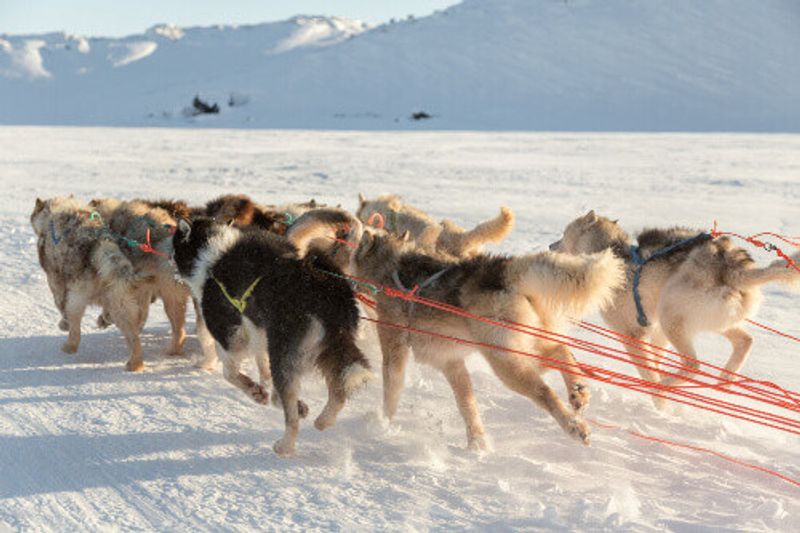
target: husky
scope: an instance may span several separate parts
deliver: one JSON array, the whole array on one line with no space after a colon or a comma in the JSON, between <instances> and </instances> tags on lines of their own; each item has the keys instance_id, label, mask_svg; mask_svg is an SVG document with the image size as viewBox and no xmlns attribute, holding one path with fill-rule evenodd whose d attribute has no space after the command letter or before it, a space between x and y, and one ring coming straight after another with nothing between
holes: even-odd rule
<instances>
[{"instance_id":1,"label":"husky","mask_svg":"<svg viewBox=\"0 0 800 533\"><path fill-rule=\"evenodd\" d=\"M717 238L684 228L648 229L637 235L639 257L646 259L671 246L678 245L671 251L653 258L642 267L638 291L644 316L637 310L633 290L635 264L632 255L632 239L617 222L590 212L567 225L560 240L550 245L551 250L571 254L595 253L610 250L627 264L627 282L617 289L610 304L602 312L603 318L612 329L640 341L647 340L660 348L670 344L683 356L683 363L694 370L699 366L692 338L704 331L719 333L731 343L732 352L721 374L722 380L730 380L743 366L751 350L753 338L743 327L744 320L755 315L762 299L761 284L779 282L796 287L800 286L800 274L780 260L765 268L758 268L748 253L727 238ZM685 370L661 380L658 371L658 357L625 344L633 362L644 361L644 366L636 366L642 378L651 382L674 385L684 382L689 371ZM654 398L657 407L664 407L663 399ZM792 260L800 261L800 252Z\"/></svg>"},{"instance_id":2,"label":"husky","mask_svg":"<svg viewBox=\"0 0 800 533\"><path fill-rule=\"evenodd\" d=\"M315 421L315 427L321 431L332 425L351 393L372 378L369 363L353 341L359 318L353 291L333 263L324 256L308 256L300 260L296 249L287 239L264 231L219 224L208 218L197 218L191 222L182 219L173 238L173 256L180 274L190 286L212 335L223 348L224 377L258 403L268 403L269 394L264 386L271 378L274 390L273 400L283 406L286 427L283 437L272 447L281 456L293 455L299 427L299 418L307 413L307 406L298 400L300 376L314 366L323 373L329 394L328 403ZM261 380L258 384L239 370L247 357L255 357Z\"/></svg>"},{"instance_id":3,"label":"husky","mask_svg":"<svg viewBox=\"0 0 800 533\"><path fill-rule=\"evenodd\" d=\"M116 324L125 337L131 354L126 366L129 371L141 371L144 367L139 334L146 320L151 293L150 283L137 275L132 264L100 222L92 217L92 208L70 197L60 197L47 200L37 199L30 220L36 236L39 261L44 271L56 305L62 316L59 327L68 331L68 337L61 350L67 353L75 353L78 349L81 337L81 319L89 303L101 306L109 320Z\"/></svg>"},{"instance_id":4,"label":"husky","mask_svg":"<svg viewBox=\"0 0 800 533\"><path fill-rule=\"evenodd\" d=\"M170 259L172 237L177 223L172 213L180 215L191 211L184 202L136 200L126 202L113 199L95 199L89 202L104 224L119 241L122 249L139 275L150 279L153 297L161 299L172 329L172 338L165 351L167 355L181 355L186 338L185 323L188 300L191 294L189 288L179 280L176 269ZM196 313L196 331L203 355L196 365L210 371L216 362L216 350L213 339L208 332L200 313ZM105 313L98 318L98 325L107 321ZM140 248L142 244L151 246L153 251L145 251ZM194 301L196 312L198 307Z\"/></svg>"},{"instance_id":5,"label":"husky","mask_svg":"<svg viewBox=\"0 0 800 533\"><path fill-rule=\"evenodd\" d=\"M413 287L423 297L464 309L470 313L498 321L523 323L557 332L565 326L567 316L580 316L594 306L603 305L622 281L623 265L610 251L576 257L545 252L517 257L497 257L482 255L464 259L445 259L420 253L409 232L398 238L384 231L367 227L351 261L351 269L359 277L380 285L406 290ZM589 402L589 391L572 354L566 346L416 303L379 293L375 298L378 321L439 333L469 341L535 353L558 360L568 371L562 372L569 393L570 411L540 376L545 370L535 359L485 346L478 348L500 380L510 389L528 398L549 413L566 433L584 443L589 444L591 430L579 415ZM467 446L473 449L486 449L487 443L464 359L474 349L448 340L379 324L378 330L383 359L383 412L390 421L395 415L404 381L404 371L411 349L416 359L441 371L451 386L460 412L466 424Z\"/></svg>"},{"instance_id":6,"label":"husky","mask_svg":"<svg viewBox=\"0 0 800 533\"><path fill-rule=\"evenodd\" d=\"M359 194L359 207L355 215L364 223L373 223L378 214L383 220L385 229L398 237L408 230L413 240L425 251L442 253L458 258L470 257L482 253L483 245L488 242L500 242L509 234L513 227L515 218L513 211L506 207L501 207L500 214L494 219L485 221L468 232L450 220L444 220L438 223L426 213L404 202L397 195L383 195L375 200L370 200Z\"/></svg>"}]
</instances>

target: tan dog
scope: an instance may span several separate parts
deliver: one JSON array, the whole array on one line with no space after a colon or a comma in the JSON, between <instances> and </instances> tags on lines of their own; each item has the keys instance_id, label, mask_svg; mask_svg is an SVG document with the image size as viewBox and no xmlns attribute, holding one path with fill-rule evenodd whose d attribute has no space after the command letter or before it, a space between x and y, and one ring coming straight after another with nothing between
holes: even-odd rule
<instances>
[{"instance_id":1,"label":"tan dog","mask_svg":"<svg viewBox=\"0 0 800 533\"><path fill-rule=\"evenodd\" d=\"M639 290L643 310L650 325L640 325L632 289L634 265L631 254L632 239L618 224L591 211L568 225L561 240L551 245L552 250L574 254L595 253L609 249L628 264L628 282L614 294L612 303L601 314L612 329L638 340L647 340L663 348L668 342L684 356L683 363L692 368L698 368L693 339L699 332L708 331L722 334L732 344L732 352L721 378L728 379L741 369L751 349L753 338L743 327L743 322L756 313L762 298L760 286L771 281L800 286L800 273L787 267L785 261L777 261L766 268L757 268L748 253L727 238L712 239L710 235L703 236L645 264L642 269ZM665 230L651 229L638 234L638 254L645 259L665 248L697 236L700 232L674 228ZM642 377L650 382L659 382L657 357L625 345L634 361L646 361L646 367L637 367ZM668 377L660 382L669 385L681 383L688 371L683 371L676 377ZM656 405L663 406L663 401L656 398ZM800 252L793 259L800 261Z\"/></svg>"},{"instance_id":2,"label":"tan dog","mask_svg":"<svg viewBox=\"0 0 800 533\"><path fill-rule=\"evenodd\" d=\"M119 247L115 239L108 234L99 220L91 218L92 208L72 198L62 197L44 201L37 198L31 218L31 224L37 236L37 246L40 264L44 270L56 305L62 315L60 327L69 331L68 339L61 348L65 353L75 353L79 347L81 335L81 319L87 306L92 304L101 306L124 335L130 351L130 357L126 366L128 370L136 371L144 368L139 334L146 320L151 291L149 282L138 277L132 264Z\"/></svg>"},{"instance_id":3,"label":"tan dog","mask_svg":"<svg viewBox=\"0 0 800 533\"><path fill-rule=\"evenodd\" d=\"M428 298L463 308L473 314L496 320L523 323L559 332L568 316L579 316L590 308L604 303L622 282L623 263L610 252L575 257L547 252L511 258L480 255L471 259L445 260L417 253L418 248L405 237L397 238L383 231L367 228L352 259L352 269L357 276L382 285L406 289L419 285L417 293ZM404 380L404 371L409 353L413 349L415 358L440 370L449 382L466 425L468 447L480 449L487 447L464 358L476 349L435 337L379 326L378 330L383 356L384 414L391 419L395 414ZM568 347L418 304L412 304L380 293L376 298L378 320L469 340L538 354L556 359L576 371L575 361ZM578 415L567 407L541 378L544 369L535 359L495 349L478 348L503 384L547 411L568 434L585 443L589 442L590 428ZM580 411L588 404L589 393L581 376L563 372L573 409Z\"/></svg>"},{"instance_id":4,"label":"tan dog","mask_svg":"<svg viewBox=\"0 0 800 533\"><path fill-rule=\"evenodd\" d=\"M190 289L178 280L176 267L169 259L172 248L172 235L177 222L169 212L181 213L186 204L165 202L152 202L141 200L126 202L110 199L95 199L89 204L100 216L106 227L122 242L121 248L133 265L137 274L150 280L153 296L161 299L172 330L172 338L166 350L167 355L180 355L185 341L185 319ZM196 330L204 356L197 365L206 369L212 369L217 359L215 344L203 321L202 313L197 312ZM152 253L124 243L149 244L153 249Z\"/></svg>"},{"instance_id":5,"label":"tan dog","mask_svg":"<svg viewBox=\"0 0 800 533\"><path fill-rule=\"evenodd\" d=\"M438 223L426 213L410 205L406 204L396 195L384 195L375 200L367 200L363 195L359 195L359 207L356 214L362 222L373 225L378 214L383 221L385 230L397 236L403 235L407 230L420 248L429 252L437 252L460 258L480 254L486 242L500 242L510 233L514 223L514 214L512 210L503 206L499 215L494 219L483 222L468 232L448 219Z\"/></svg>"}]
</instances>

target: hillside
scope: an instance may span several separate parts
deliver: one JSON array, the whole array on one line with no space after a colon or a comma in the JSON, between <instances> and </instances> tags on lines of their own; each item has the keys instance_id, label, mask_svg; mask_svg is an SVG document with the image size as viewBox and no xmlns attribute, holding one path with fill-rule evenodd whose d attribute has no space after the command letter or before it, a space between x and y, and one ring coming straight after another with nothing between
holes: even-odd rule
<instances>
[{"instance_id":1,"label":"hillside","mask_svg":"<svg viewBox=\"0 0 800 533\"><path fill-rule=\"evenodd\" d=\"M0 124L43 124L396 129L401 128L558 130L636 130L800 131L800 5L790 0L673 0L667 3L638 0L466 0L432 16L373 27L342 18L296 17L288 21L250 26L183 29L165 24L123 39L95 39L59 34L0 37L0 100L14 103L0 108ZM190 117L183 112L195 95L222 107L216 116ZM412 121L409 116L418 110L433 115L430 120Z\"/></svg>"}]
</instances>

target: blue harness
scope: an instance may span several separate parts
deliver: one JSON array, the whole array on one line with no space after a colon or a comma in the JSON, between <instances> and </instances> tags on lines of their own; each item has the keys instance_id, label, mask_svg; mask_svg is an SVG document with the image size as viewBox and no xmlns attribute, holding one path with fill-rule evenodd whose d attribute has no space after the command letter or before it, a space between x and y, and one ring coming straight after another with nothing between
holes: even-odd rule
<instances>
[{"instance_id":1,"label":"blue harness","mask_svg":"<svg viewBox=\"0 0 800 533\"><path fill-rule=\"evenodd\" d=\"M645 259L639 254L639 246L633 244L630 248L630 254L635 267L632 288L633 296L637 311L637 320L640 326L647 328L650 324L643 307L639 290L639 286L643 267L652 260L670 253L677 249L711 237L709 233L703 232L695 236L676 243L658 250Z\"/></svg>"}]
</instances>

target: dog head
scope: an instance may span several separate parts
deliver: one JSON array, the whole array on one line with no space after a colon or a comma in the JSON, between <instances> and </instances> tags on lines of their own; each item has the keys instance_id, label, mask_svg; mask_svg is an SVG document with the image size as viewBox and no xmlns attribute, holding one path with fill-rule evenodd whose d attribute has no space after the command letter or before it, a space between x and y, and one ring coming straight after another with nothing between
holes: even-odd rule
<instances>
[{"instance_id":1,"label":"dog head","mask_svg":"<svg viewBox=\"0 0 800 533\"><path fill-rule=\"evenodd\" d=\"M212 219L205 217L199 217L193 220L183 218L179 220L172 238L172 257L178 269L179 274L184 277L189 277L192 273L194 262L201 252L208 244L210 239L214 232L215 223Z\"/></svg>"},{"instance_id":2,"label":"dog head","mask_svg":"<svg viewBox=\"0 0 800 533\"><path fill-rule=\"evenodd\" d=\"M613 246L621 241L628 242L629 238L616 221L597 215L593 210L585 215L574 220L565 228L562 238L550 245L550 250L570 254L595 253Z\"/></svg>"},{"instance_id":3,"label":"dog head","mask_svg":"<svg viewBox=\"0 0 800 533\"><path fill-rule=\"evenodd\" d=\"M44 233L49 215L49 202L36 197L35 205L30 217L30 222L37 236L40 236Z\"/></svg>"},{"instance_id":4,"label":"dog head","mask_svg":"<svg viewBox=\"0 0 800 533\"><path fill-rule=\"evenodd\" d=\"M385 230L366 226L356 249L351 255L349 271L356 275L367 277L379 277L382 273L394 270L400 257L404 252L411 251L416 247L408 231L398 238Z\"/></svg>"}]
</instances>

